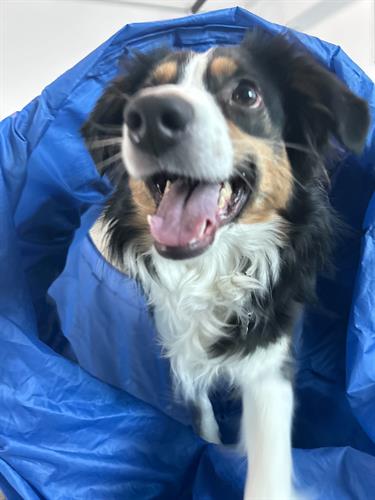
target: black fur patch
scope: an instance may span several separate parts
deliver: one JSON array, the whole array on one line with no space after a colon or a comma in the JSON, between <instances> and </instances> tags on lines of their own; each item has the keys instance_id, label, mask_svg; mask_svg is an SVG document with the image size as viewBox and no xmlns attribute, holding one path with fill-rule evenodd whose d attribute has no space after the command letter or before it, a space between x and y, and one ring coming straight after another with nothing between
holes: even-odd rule
<instances>
[{"instance_id":1,"label":"black fur patch","mask_svg":"<svg viewBox=\"0 0 375 500\"><path fill-rule=\"evenodd\" d=\"M323 67L302 47L285 37L274 37L267 33L256 31L249 34L240 47L217 49L217 53L234 58L239 68L229 79L218 80L206 74L206 85L216 98L226 116L245 132L260 137L282 138L285 143L293 175L293 193L288 206L278 214L288 223L287 244L281 251L281 274L267 295L262 297L253 295L249 297L249 322L244 326L234 317L230 336L223 337L211 347L210 356L240 354L247 355L259 346L265 347L282 336L291 334L296 314L296 303L314 302L316 277L329 260L335 224L335 218L328 202L326 160L332 148L332 137L336 137L345 146L355 152L360 151L364 143L369 122L369 115L366 103L354 95L336 77ZM121 129L126 99L144 85L153 85L153 81L147 78L150 72L166 55L166 50L143 56L132 62L132 66L107 89L82 130L89 149L93 141L110 136L113 131ZM117 186L105 212L105 218L109 222L111 251L116 258L120 258L128 244L140 237L139 228L132 226L134 210L122 165L114 164L108 169L99 166L114 153L110 148L103 147L100 151L91 148L92 155L102 174L109 173ZM271 122L271 130L267 130L259 111L251 112L230 108L225 101L225 89L233 78L243 78L252 80L260 90ZM177 53L182 65L188 53Z\"/></svg>"}]
</instances>

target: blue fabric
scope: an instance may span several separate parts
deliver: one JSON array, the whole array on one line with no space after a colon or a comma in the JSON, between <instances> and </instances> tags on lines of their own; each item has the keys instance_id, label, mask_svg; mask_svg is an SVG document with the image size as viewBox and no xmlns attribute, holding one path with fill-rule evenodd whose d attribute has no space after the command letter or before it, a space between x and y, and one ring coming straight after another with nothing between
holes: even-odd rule
<instances>
[{"instance_id":1,"label":"blue fabric","mask_svg":"<svg viewBox=\"0 0 375 500\"><path fill-rule=\"evenodd\" d=\"M187 499L241 499L246 465L243 457L204 442L192 433L188 411L172 399L168 363L161 358L152 320L148 315L145 300L136 284L108 265L96 251L87 234L111 188L106 181L99 178L78 131L108 81L116 75L119 58L136 49L146 50L161 44L202 50L214 44L233 44L239 42L248 26L261 25L275 33L283 29L237 8L174 20L127 26L47 88L23 110L0 123L0 487L9 499ZM294 434L294 458L297 482L322 500L371 499L375 490L375 215L374 128L373 124L362 157L347 156L335 169L331 201L352 230L342 238L336 253L336 276L319 280L320 308L307 311L295 334L295 348L299 368L296 383L298 401ZM339 47L299 33L299 39L358 94L367 99L375 116L375 86ZM228 442L232 440L240 409L238 403L225 397L225 391L215 395L215 412Z\"/></svg>"}]
</instances>

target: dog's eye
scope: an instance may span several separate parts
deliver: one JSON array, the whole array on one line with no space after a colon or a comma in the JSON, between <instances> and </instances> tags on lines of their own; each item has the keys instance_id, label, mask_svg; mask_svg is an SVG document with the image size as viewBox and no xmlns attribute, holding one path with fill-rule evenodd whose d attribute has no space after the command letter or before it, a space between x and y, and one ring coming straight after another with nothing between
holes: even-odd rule
<instances>
[{"instance_id":1,"label":"dog's eye","mask_svg":"<svg viewBox=\"0 0 375 500\"><path fill-rule=\"evenodd\" d=\"M247 80L241 80L237 86L234 90L231 97L231 101L242 106L251 107L256 107L260 104L261 100L260 94L258 92L254 84Z\"/></svg>"}]
</instances>

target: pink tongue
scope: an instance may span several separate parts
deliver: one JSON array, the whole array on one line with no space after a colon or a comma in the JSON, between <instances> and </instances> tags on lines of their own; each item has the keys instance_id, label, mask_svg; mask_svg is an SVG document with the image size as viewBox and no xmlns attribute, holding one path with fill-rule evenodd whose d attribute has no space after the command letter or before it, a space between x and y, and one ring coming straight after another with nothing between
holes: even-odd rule
<instances>
[{"instance_id":1,"label":"pink tongue","mask_svg":"<svg viewBox=\"0 0 375 500\"><path fill-rule=\"evenodd\" d=\"M199 240L203 238L202 229L207 223L210 225L209 229L210 233L215 231L217 224L216 216L219 193L221 188L220 184L207 184L199 183L188 197L192 188L184 181L180 179L172 183L168 192L164 194L156 214L150 218L149 223L152 236L159 243L166 246L174 247L185 246L195 240Z\"/></svg>"}]
</instances>

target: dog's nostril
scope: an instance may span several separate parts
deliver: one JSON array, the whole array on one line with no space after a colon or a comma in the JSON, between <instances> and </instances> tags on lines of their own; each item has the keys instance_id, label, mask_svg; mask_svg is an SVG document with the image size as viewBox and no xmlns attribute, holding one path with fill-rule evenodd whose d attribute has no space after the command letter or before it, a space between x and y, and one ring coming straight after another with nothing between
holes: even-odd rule
<instances>
[{"instance_id":1,"label":"dog's nostril","mask_svg":"<svg viewBox=\"0 0 375 500\"><path fill-rule=\"evenodd\" d=\"M124 121L127 126L127 135L132 144L143 151L156 156L161 155L169 149L179 144L187 130L194 117L194 111L192 105L181 97L168 95L154 95L150 92L134 96L129 104L125 107L124 116Z\"/></svg>"},{"instance_id":2,"label":"dog's nostril","mask_svg":"<svg viewBox=\"0 0 375 500\"><path fill-rule=\"evenodd\" d=\"M182 115L176 111L172 110L167 110L169 111L164 111L161 115L160 120L162 125L167 129L171 131L176 132L184 130L186 125L186 121Z\"/></svg>"},{"instance_id":3,"label":"dog's nostril","mask_svg":"<svg viewBox=\"0 0 375 500\"><path fill-rule=\"evenodd\" d=\"M129 128L134 132L139 131L142 126L143 122L142 115L138 112L133 110L128 113L126 121Z\"/></svg>"}]
</instances>

